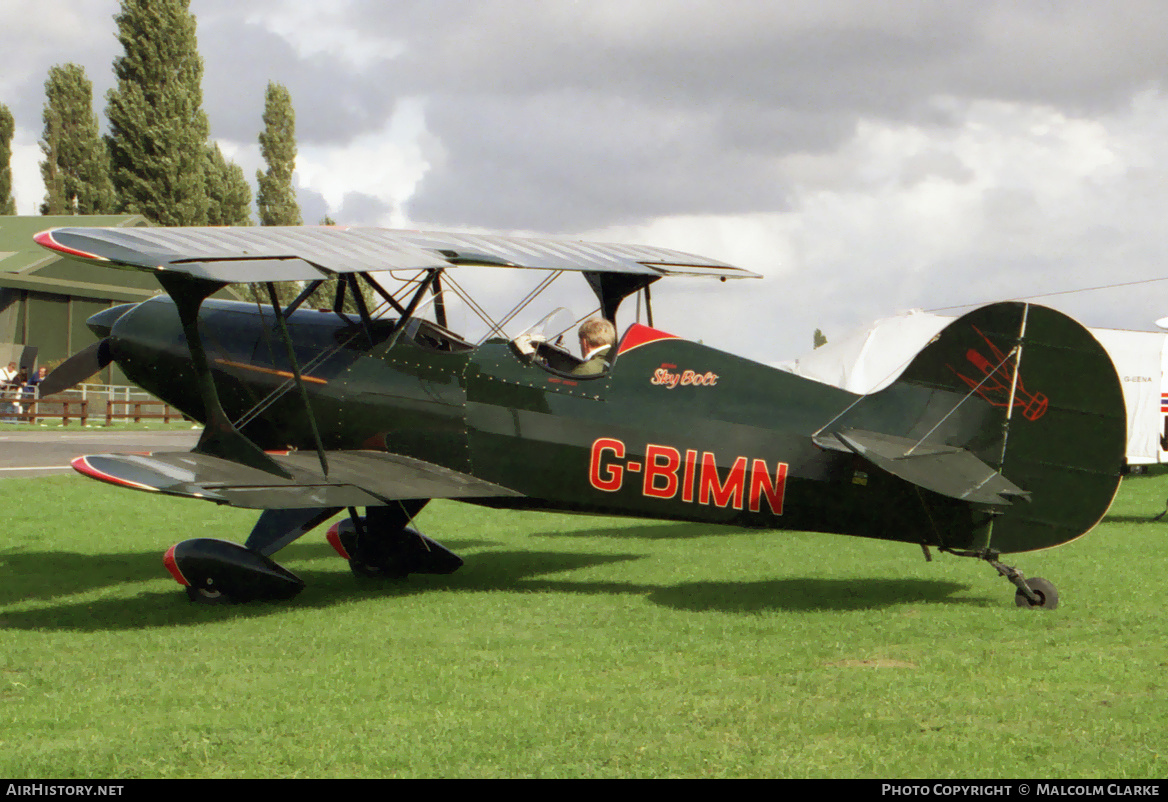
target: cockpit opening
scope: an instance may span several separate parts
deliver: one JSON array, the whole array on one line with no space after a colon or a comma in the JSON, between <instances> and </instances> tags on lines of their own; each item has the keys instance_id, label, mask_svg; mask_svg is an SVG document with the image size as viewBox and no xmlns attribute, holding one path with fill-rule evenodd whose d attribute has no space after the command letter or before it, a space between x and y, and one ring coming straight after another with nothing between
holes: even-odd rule
<instances>
[{"instance_id":1,"label":"cockpit opening","mask_svg":"<svg viewBox=\"0 0 1168 802\"><path fill-rule=\"evenodd\" d=\"M512 346L521 357L553 373L578 379L598 378L605 375L611 367L616 339L615 327L611 322L598 316L588 316L582 322L564 307L559 307L512 340ZM577 345L580 356L575 355L569 342Z\"/></svg>"}]
</instances>

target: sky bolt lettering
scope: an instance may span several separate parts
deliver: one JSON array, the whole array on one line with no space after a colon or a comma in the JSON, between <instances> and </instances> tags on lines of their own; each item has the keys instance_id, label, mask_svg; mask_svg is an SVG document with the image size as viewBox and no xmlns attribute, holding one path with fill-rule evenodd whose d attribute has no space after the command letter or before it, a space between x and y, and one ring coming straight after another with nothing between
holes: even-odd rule
<instances>
[{"instance_id":1,"label":"sky bolt lettering","mask_svg":"<svg viewBox=\"0 0 1168 802\"><path fill-rule=\"evenodd\" d=\"M663 362L660 367L655 370L650 381L652 385L664 386L668 389L674 389L679 386L711 387L716 386L719 376L712 372L699 373L693 370L686 370L679 372L674 372L675 365Z\"/></svg>"}]
</instances>

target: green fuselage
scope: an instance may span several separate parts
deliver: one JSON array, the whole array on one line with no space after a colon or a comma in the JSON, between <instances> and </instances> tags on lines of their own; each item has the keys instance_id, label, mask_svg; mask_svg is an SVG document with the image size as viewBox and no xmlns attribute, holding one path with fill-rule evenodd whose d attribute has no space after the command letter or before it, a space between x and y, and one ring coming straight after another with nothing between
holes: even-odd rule
<instances>
[{"instance_id":1,"label":"green fuselage","mask_svg":"<svg viewBox=\"0 0 1168 802\"><path fill-rule=\"evenodd\" d=\"M389 336L395 321L379 320L369 327L312 309L289 316L290 333L321 441L326 450L384 450L431 462L516 491L522 498L476 499L476 503L851 534L964 548L984 521L966 504L922 490L876 469L853 454L819 447L812 436L855 404L853 394L636 324L624 334L607 373L595 378L571 377L521 353L507 340L489 340L476 348L425 322L413 321L395 339ZM291 378L292 368L270 312L245 304L207 301L200 315L200 329L223 410L248 438L265 450L315 449L308 412ZM120 318L110 333L114 356L129 379L198 420L205 420L204 405L175 307L163 298L140 305ZM891 432L914 414L911 399L896 405L871 405L865 413L872 425Z\"/></svg>"}]
</instances>

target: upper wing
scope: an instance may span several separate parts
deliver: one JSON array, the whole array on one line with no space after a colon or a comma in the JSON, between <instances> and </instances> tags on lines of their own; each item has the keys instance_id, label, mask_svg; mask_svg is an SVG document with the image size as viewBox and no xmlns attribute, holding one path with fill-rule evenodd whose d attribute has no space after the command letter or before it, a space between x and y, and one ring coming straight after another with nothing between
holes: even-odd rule
<instances>
[{"instance_id":1,"label":"upper wing","mask_svg":"<svg viewBox=\"0 0 1168 802\"><path fill-rule=\"evenodd\" d=\"M756 274L712 259L670 250L643 246L589 243L577 241L366 228L320 227L237 227L139 228L58 228L39 233L34 239L38 244L72 258L106 263L113 267L176 272L211 281L241 283L321 279L336 273L372 272L399 269L428 269L467 265L634 274L650 276L697 275L725 278L760 277Z\"/></svg>"},{"instance_id":2,"label":"upper wing","mask_svg":"<svg viewBox=\"0 0 1168 802\"><path fill-rule=\"evenodd\" d=\"M324 507L379 506L395 500L428 498L519 497L519 493L447 468L399 455L373 451L326 451L329 468L327 477L321 473L316 451L269 455L292 476L289 480L230 460L194 452L176 452L145 454L108 454L79 457L72 462L74 468L87 476L125 487L213 501L233 506L256 509L294 509Z\"/></svg>"}]
</instances>

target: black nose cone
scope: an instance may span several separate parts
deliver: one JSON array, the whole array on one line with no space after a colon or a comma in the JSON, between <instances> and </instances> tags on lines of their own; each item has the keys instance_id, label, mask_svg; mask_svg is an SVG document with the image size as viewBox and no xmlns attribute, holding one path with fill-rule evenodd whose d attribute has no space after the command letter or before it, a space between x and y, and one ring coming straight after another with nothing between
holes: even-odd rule
<instances>
[{"instance_id":1,"label":"black nose cone","mask_svg":"<svg viewBox=\"0 0 1168 802\"><path fill-rule=\"evenodd\" d=\"M96 313L87 319L86 324L94 334L100 338L108 337L113 326L125 313L134 308L138 304L122 304Z\"/></svg>"}]
</instances>

